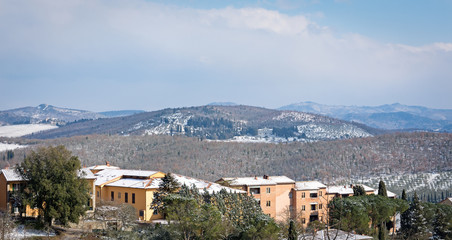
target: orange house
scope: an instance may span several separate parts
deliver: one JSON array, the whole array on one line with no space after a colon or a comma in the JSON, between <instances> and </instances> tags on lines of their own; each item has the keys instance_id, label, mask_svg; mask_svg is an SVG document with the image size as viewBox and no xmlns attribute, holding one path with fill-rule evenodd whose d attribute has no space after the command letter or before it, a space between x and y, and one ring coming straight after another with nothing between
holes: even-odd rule
<instances>
[{"instance_id":1,"label":"orange house","mask_svg":"<svg viewBox=\"0 0 452 240\"><path fill-rule=\"evenodd\" d=\"M14 198L15 194L25 187L26 187L27 182L12 169L2 169L0 173L0 209L10 211L14 214L19 214L19 209L16 207L14 207L16 199ZM89 190L91 198L87 204L89 208L88 212L93 212L95 208L95 196L93 195L94 191L94 183L95 177L92 172L85 168L84 168L79 171L80 178L87 180L89 184ZM31 207L26 205L25 216L30 217L34 217L38 216L38 209L34 209L30 208Z\"/></svg>"},{"instance_id":2,"label":"orange house","mask_svg":"<svg viewBox=\"0 0 452 240\"><path fill-rule=\"evenodd\" d=\"M223 182L233 188L242 190L255 197L259 203L264 213L277 220L284 220L288 210L292 204L291 196L293 187L295 186L295 181L285 176L270 176L265 175L262 177L257 176L253 177L229 178L223 178L216 181L217 182Z\"/></svg>"},{"instance_id":3,"label":"orange house","mask_svg":"<svg viewBox=\"0 0 452 240\"><path fill-rule=\"evenodd\" d=\"M330 200L327 194L327 187L323 184L317 181L303 181L299 182L296 182L295 186L292 192L293 200L293 209L292 213L295 218L299 218L304 227L309 223L314 221L327 222L327 211L328 204Z\"/></svg>"}]
</instances>

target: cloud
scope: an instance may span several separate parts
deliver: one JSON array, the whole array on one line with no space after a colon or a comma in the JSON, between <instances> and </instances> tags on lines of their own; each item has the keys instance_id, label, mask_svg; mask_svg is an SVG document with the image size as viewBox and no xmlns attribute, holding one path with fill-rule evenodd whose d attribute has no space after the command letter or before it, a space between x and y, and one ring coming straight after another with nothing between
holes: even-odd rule
<instances>
[{"instance_id":1,"label":"cloud","mask_svg":"<svg viewBox=\"0 0 452 240\"><path fill-rule=\"evenodd\" d=\"M311 100L325 103L368 104L395 102L419 103L419 93L427 96L425 105L441 105L445 98L449 104L452 100L442 89L451 89L452 43L434 43L424 46L412 46L400 44L385 44L356 33L334 33L326 26L319 25L303 15L287 15L277 11L260 8L228 8L204 10L159 4L142 0L87 1L17 1L2 1L0 12L0 32L4 33L0 39L0 80L12 87L20 87L20 82L27 81L32 86L36 86L45 79L46 84L57 82L62 89L66 82L77 81L89 85L90 104L99 99L112 99L108 104L125 105L124 100L131 106L138 101L152 102L153 106L146 105L143 109L185 105L197 105L221 100L273 107L301 100ZM108 95L119 91L122 98L116 99ZM15 97L4 95L0 102ZM171 99L166 98L168 92L174 93ZM37 87L31 87L23 91L31 91ZM83 85L76 89L83 92ZM156 87L165 88L159 92Z\"/></svg>"}]
</instances>

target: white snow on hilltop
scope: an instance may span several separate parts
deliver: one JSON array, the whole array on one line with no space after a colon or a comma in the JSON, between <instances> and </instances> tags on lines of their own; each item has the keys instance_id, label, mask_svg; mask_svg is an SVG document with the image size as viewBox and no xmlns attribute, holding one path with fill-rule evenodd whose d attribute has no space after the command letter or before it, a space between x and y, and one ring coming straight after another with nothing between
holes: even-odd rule
<instances>
[{"instance_id":1,"label":"white snow on hilltop","mask_svg":"<svg viewBox=\"0 0 452 240\"><path fill-rule=\"evenodd\" d=\"M58 128L57 126L45 124L21 124L19 125L14 125L0 126L0 137L19 137L34 133L35 133L47 130Z\"/></svg>"},{"instance_id":2,"label":"white snow on hilltop","mask_svg":"<svg viewBox=\"0 0 452 240\"><path fill-rule=\"evenodd\" d=\"M13 150L19 148L24 147L26 146L15 144L1 143L0 141L0 152L6 151L9 150Z\"/></svg>"}]
</instances>

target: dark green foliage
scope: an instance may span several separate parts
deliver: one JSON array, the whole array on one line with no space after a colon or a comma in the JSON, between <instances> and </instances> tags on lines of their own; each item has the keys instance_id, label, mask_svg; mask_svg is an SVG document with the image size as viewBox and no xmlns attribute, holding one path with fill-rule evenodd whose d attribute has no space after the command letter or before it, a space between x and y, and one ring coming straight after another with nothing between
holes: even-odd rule
<instances>
[{"instance_id":1,"label":"dark green foliage","mask_svg":"<svg viewBox=\"0 0 452 240\"><path fill-rule=\"evenodd\" d=\"M401 199L407 201L407 195L405 189L403 189L401 197Z\"/></svg>"},{"instance_id":2,"label":"dark green foliage","mask_svg":"<svg viewBox=\"0 0 452 240\"><path fill-rule=\"evenodd\" d=\"M387 192L386 187L384 181L380 180L378 190L378 195L382 196L387 197Z\"/></svg>"},{"instance_id":3,"label":"dark green foliage","mask_svg":"<svg viewBox=\"0 0 452 240\"><path fill-rule=\"evenodd\" d=\"M354 197L355 196L361 196L366 195L366 193L364 187L361 185L357 185L353 186Z\"/></svg>"},{"instance_id":4,"label":"dark green foliage","mask_svg":"<svg viewBox=\"0 0 452 240\"><path fill-rule=\"evenodd\" d=\"M164 200L166 196L170 195L168 194L173 194L179 191L180 187L180 184L179 184L171 173L167 173L162 179L162 182L160 183L158 191L154 193L153 200L151 205L152 209L156 210L159 212L164 212L165 208Z\"/></svg>"},{"instance_id":5,"label":"dark green foliage","mask_svg":"<svg viewBox=\"0 0 452 240\"><path fill-rule=\"evenodd\" d=\"M405 239L425 239L427 234L427 220L424 216L424 208L421 204L419 200L416 192L415 192L413 200L410 204L409 209L402 214L401 225L401 230L402 234Z\"/></svg>"},{"instance_id":6,"label":"dark green foliage","mask_svg":"<svg viewBox=\"0 0 452 240\"><path fill-rule=\"evenodd\" d=\"M217 193L210 194L205 192L201 195L197 189L182 186L178 193L167 195L163 200L166 206L164 212L170 224L165 227L171 235L177 239L277 239L277 234L279 229L273 220L262 212L255 199L244 194L239 194L229 193L223 190Z\"/></svg>"},{"instance_id":7,"label":"dark green foliage","mask_svg":"<svg viewBox=\"0 0 452 240\"><path fill-rule=\"evenodd\" d=\"M86 204L90 198L87 182L79 177L80 163L79 159L71 154L64 146L41 148L36 152L33 151L20 165L17 165L16 170L27 183L26 187L23 192L23 202L33 207L37 208L43 213L40 217L44 223L50 225L52 220L56 220L65 225L70 222L78 223L80 215L84 215L86 208Z\"/></svg>"},{"instance_id":8,"label":"dark green foliage","mask_svg":"<svg viewBox=\"0 0 452 240\"><path fill-rule=\"evenodd\" d=\"M447 240L452 239L452 233L450 223L448 222L447 221L445 213L439 208L437 208L435 216L433 222L433 238L434 240L445 239Z\"/></svg>"},{"instance_id":9,"label":"dark green foliage","mask_svg":"<svg viewBox=\"0 0 452 240\"><path fill-rule=\"evenodd\" d=\"M381 223L387 222L398 212L403 212L408 208L408 204L402 200L389 198L376 195L365 195L361 196L356 196L345 198L334 198L329 204L330 225L334 228L337 228L349 232L353 230L361 234L375 234L379 224L386 230L385 225ZM368 227L371 222L371 228Z\"/></svg>"},{"instance_id":10,"label":"dark green foliage","mask_svg":"<svg viewBox=\"0 0 452 240\"><path fill-rule=\"evenodd\" d=\"M298 240L298 236L297 232L295 228L294 222L295 221L291 220L289 225L288 234L288 240Z\"/></svg>"},{"instance_id":11,"label":"dark green foliage","mask_svg":"<svg viewBox=\"0 0 452 240\"><path fill-rule=\"evenodd\" d=\"M296 126L292 127L284 127L280 128L274 127L272 133L277 136L280 137L288 138L289 137L293 137L297 136L298 130Z\"/></svg>"}]
</instances>

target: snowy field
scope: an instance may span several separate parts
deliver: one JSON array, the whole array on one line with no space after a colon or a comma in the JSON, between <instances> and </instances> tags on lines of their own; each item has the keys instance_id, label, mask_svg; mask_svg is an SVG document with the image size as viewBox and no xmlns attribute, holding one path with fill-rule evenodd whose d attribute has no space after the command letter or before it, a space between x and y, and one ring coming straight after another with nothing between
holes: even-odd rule
<instances>
[{"instance_id":1,"label":"snowy field","mask_svg":"<svg viewBox=\"0 0 452 240\"><path fill-rule=\"evenodd\" d=\"M39 132L56 128L59 128L56 126L45 124L22 124L20 125L16 125L0 126L0 137L19 137L27 135L33 133Z\"/></svg>"},{"instance_id":2,"label":"snowy field","mask_svg":"<svg viewBox=\"0 0 452 240\"><path fill-rule=\"evenodd\" d=\"M9 150L13 150L18 148L25 147L24 145L13 144L3 143L0 142L0 152L1 152Z\"/></svg>"}]
</instances>

